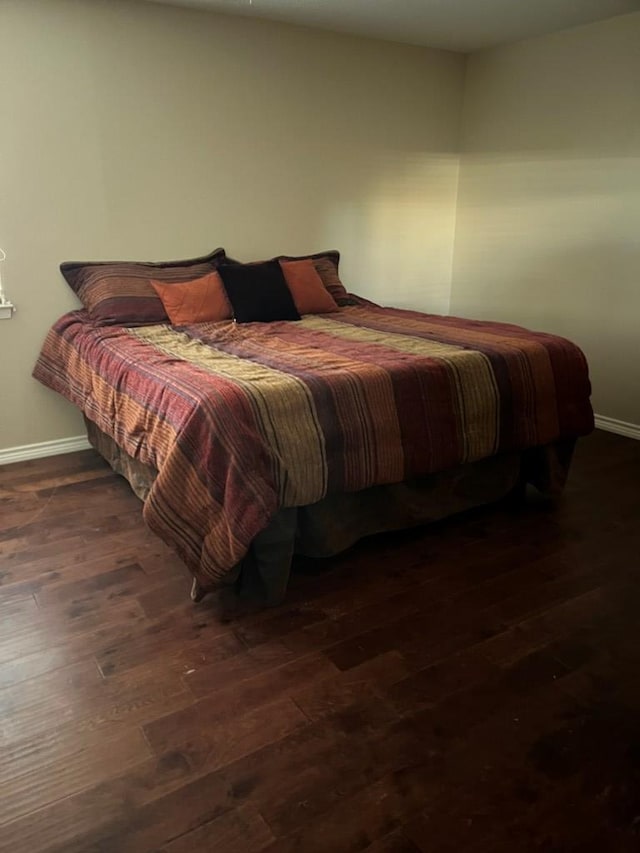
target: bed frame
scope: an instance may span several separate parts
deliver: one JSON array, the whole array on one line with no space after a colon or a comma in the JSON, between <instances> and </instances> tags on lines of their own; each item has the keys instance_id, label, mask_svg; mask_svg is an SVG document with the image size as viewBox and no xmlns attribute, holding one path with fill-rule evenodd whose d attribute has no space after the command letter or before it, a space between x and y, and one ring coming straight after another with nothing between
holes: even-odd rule
<instances>
[{"instance_id":1,"label":"bed frame","mask_svg":"<svg viewBox=\"0 0 640 853\"><path fill-rule=\"evenodd\" d=\"M472 508L496 502L511 493L520 493L529 482L544 494L556 495L564 488L575 444L573 439L518 452L506 453L433 474L420 479L382 486L375 486L359 492L331 494L313 505L281 508L267 528L256 537L248 554L229 574L229 582L239 596L259 599L266 605L277 605L285 596L294 554L315 558L332 556L345 550L365 536L427 524ZM130 456L92 422L84 417L90 443L117 473L126 479L137 496L144 502L153 484L158 471ZM211 590L193 579L191 599L199 603Z\"/></svg>"}]
</instances>

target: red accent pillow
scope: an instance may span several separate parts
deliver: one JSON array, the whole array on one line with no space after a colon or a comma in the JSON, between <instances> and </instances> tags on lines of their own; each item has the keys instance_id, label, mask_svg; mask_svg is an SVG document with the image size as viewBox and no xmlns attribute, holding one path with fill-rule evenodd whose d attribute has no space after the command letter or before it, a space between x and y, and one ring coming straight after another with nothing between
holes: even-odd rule
<instances>
[{"instance_id":1,"label":"red accent pillow","mask_svg":"<svg viewBox=\"0 0 640 853\"><path fill-rule=\"evenodd\" d=\"M218 272L213 272L200 278L186 282L169 284L151 279L151 284L160 298L172 325L179 326L202 322L216 322L231 319L232 315L231 307L227 298L221 278Z\"/></svg>"},{"instance_id":2,"label":"red accent pillow","mask_svg":"<svg viewBox=\"0 0 640 853\"><path fill-rule=\"evenodd\" d=\"M317 314L333 312L338 310L338 305L332 296L326 288L312 259L294 260L279 260L288 286L298 311L301 315L306 314Z\"/></svg>"},{"instance_id":3,"label":"red accent pillow","mask_svg":"<svg viewBox=\"0 0 640 853\"><path fill-rule=\"evenodd\" d=\"M345 304L349 304L349 296L343 284L340 279L338 271L339 266L340 254L336 249L304 256L292 256L282 255L278 256L278 260L283 261L311 260L315 267L325 287L334 299L338 306Z\"/></svg>"}]
</instances>

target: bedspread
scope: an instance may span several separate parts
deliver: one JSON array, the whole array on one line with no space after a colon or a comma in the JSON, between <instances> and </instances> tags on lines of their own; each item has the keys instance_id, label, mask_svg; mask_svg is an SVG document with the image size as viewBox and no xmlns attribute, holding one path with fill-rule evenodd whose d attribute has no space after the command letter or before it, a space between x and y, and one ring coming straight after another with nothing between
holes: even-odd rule
<instances>
[{"instance_id":1,"label":"bedspread","mask_svg":"<svg viewBox=\"0 0 640 853\"><path fill-rule=\"evenodd\" d=\"M33 373L36 378L74 403L129 454L159 471L143 509L145 522L178 553L202 585L214 586L244 557L252 541L281 507L312 504L331 492L352 491L417 477L509 450L522 449L588 433L593 427L588 370L582 351L565 339L513 326L357 304L331 314L306 316L301 321L263 324L207 323L178 328L162 325L135 328L95 326L81 310L64 315L50 330Z\"/></svg>"}]
</instances>

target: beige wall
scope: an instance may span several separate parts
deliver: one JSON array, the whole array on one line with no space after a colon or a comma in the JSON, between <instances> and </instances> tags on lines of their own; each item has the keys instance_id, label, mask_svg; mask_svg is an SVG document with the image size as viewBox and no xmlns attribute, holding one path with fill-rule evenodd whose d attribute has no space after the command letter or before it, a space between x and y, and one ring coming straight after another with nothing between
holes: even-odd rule
<instances>
[{"instance_id":1,"label":"beige wall","mask_svg":"<svg viewBox=\"0 0 640 853\"><path fill-rule=\"evenodd\" d=\"M81 434L80 416L72 407L29 377L39 346L51 322L77 304L57 270L61 260L83 258L163 259L202 253L222 244L237 257L251 259L281 252L298 253L337 246L343 253L343 279L350 288L377 299L434 311L448 310L458 170L457 144L465 58L453 54L148 4L71 0L1 0L0 245L8 252L2 279L19 311L11 321L0 321L0 355L4 373L0 389L0 449Z\"/></svg>"},{"instance_id":2,"label":"beige wall","mask_svg":"<svg viewBox=\"0 0 640 853\"><path fill-rule=\"evenodd\" d=\"M202 253L221 244L240 259L338 246L343 254L343 276L348 287L379 301L437 312L453 313L514 321L571 337L585 349L591 363L595 409L603 415L640 425L640 253L638 233L640 218L640 13L472 55L467 62L459 55L169 7L103 0L4 0L0 1L2 125L0 136L0 244L9 254L2 268L6 288L19 310L12 321L0 321L0 449L75 435L83 431L77 411L29 377L39 346L51 322L77 304L57 270L60 260L75 258L169 258ZM459 116L465 87L462 165L458 187Z\"/></svg>"},{"instance_id":3,"label":"beige wall","mask_svg":"<svg viewBox=\"0 0 640 853\"><path fill-rule=\"evenodd\" d=\"M570 337L582 346L590 360L595 409L600 415L640 425L640 103L640 12L473 55L469 60L466 83L451 311L459 314L512 321Z\"/></svg>"}]
</instances>

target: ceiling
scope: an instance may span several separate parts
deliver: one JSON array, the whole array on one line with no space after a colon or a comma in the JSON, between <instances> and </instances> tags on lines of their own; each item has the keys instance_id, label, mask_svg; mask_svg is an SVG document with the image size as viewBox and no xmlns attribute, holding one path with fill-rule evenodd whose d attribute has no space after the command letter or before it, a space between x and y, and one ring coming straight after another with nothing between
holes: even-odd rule
<instances>
[{"instance_id":1,"label":"ceiling","mask_svg":"<svg viewBox=\"0 0 640 853\"><path fill-rule=\"evenodd\" d=\"M205 8L216 11L307 26L407 43L467 52L542 34L640 9L640 0L148 0L154 2Z\"/></svg>"}]
</instances>

